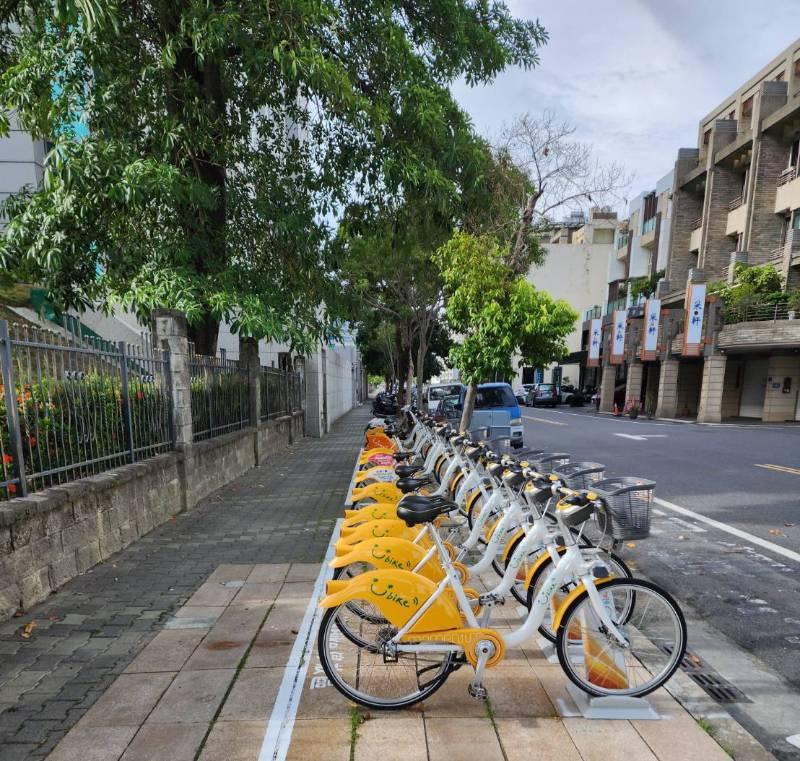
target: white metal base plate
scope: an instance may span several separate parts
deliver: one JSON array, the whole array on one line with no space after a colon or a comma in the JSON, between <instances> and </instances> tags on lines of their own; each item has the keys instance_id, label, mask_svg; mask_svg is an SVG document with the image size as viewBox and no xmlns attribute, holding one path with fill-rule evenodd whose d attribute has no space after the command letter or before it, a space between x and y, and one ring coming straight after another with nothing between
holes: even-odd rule
<instances>
[{"instance_id":1,"label":"white metal base plate","mask_svg":"<svg viewBox=\"0 0 800 761\"><path fill-rule=\"evenodd\" d=\"M657 720L662 718L646 699L620 696L594 697L588 695L571 683L566 685L567 691L585 719L638 720Z\"/></svg>"}]
</instances>

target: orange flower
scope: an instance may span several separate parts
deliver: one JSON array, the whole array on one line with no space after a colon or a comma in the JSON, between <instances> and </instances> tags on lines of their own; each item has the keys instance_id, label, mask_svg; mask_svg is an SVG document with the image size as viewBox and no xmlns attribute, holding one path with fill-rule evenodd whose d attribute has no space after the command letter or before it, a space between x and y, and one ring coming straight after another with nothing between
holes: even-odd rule
<instances>
[{"instance_id":1,"label":"orange flower","mask_svg":"<svg viewBox=\"0 0 800 761\"><path fill-rule=\"evenodd\" d=\"M13 458L11 455L7 454L3 454L3 463L6 464L10 464L13 462Z\"/></svg>"}]
</instances>

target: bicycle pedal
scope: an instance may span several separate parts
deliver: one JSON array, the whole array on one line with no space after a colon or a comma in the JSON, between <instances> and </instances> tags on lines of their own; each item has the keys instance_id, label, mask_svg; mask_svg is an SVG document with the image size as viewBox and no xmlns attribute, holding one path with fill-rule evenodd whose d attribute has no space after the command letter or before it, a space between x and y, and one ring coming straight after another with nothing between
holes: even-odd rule
<instances>
[{"instance_id":1,"label":"bicycle pedal","mask_svg":"<svg viewBox=\"0 0 800 761\"><path fill-rule=\"evenodd\" d=\"M484 700L488 699L488 692L486 688L481 684L477 684L471 683L468 687L468 694L473 698L477 700Z\"/></svg>"}]
</instances>

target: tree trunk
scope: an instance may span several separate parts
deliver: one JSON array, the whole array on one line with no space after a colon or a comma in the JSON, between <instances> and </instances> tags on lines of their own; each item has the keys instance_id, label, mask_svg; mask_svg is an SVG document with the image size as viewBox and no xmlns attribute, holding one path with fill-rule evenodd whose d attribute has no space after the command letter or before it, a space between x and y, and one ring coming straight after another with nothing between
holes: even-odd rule
<instances>
[{"instance_id":1,"label":"tree trunk","mask_svg":"<svg viewBox=\"0 0 800 761\"><path fill-rule=\"evenodd\" d=\"M411 392L413 384L414 369L412 345L409 339L408 352L408 365L406 383L406 404L411 404L412 400L412 396Z\"/></svg>"},{"instance_id":2,"label":"tree trunk","mask_svg":"<svg viewBox=\"0 0 800 761\"><path fill-rule=\"evenodd\" d=\"M188 336L190 341L194 343L194 350L196 354L207 356L216 356L219 330L219 322L209 314L207 313L202 315L201 319L197 323L188 326Z\"/></svg>"},{"instance_id":3,"label":"tree trunk","mask_svg":"<svg viewBox=\"0 0 800 761\"><path fill-rule=\"evenodd\" d=\"M424 376L424 361L427 350L427 340L424 331L421 331L417 353L417 407L422 411L424 404L423 394Z\"/></svg>"},{"instance_id":4,"label":"tree trunk","mask_svg":"<svg viewBox=\"0 0 800 761\"><path fill-rule=\"evenodd\" d=\"M397 369L398 397L398 402L401 406L405 404L405 396L406 392L405 385L405 381L407 369L407 362L411 354L405 351L401 329L399 325L396 328L395 341L397 352Z\"/></svg>"},{"instance_id":5,"label":"tree trunk","mask_svg":"<svg viewBox=\"0 0 800 761\"><path fill-rule=\"evenodd\" d=\"M459 431L463 433L469 430L474 410L477 393L477 384L472 383L468 387L463 406L462 415L459 427Z\"/></svg>"},{"instance_id":6,"label":"tree trunk","mask_svg":"<svg viewBox=\"0 0 800 761\"><path fill-rule=\"evenodd\" d=\"M541 195L541 190L530 195L523 210L513 249L507 261L508 264L516 276L522 276L526 275L528 270L526 237L531 229L534 213L536 203Z\"/></svg>"}]
</instances>

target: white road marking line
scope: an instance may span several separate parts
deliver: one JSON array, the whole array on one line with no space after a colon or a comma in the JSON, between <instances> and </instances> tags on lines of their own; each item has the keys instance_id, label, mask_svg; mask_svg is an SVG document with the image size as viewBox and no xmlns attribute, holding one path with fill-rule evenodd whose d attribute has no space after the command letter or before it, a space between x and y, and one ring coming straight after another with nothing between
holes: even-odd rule
<instances>
[{"instance_id":1,"label":"white road marking line","mask_svg":"<svg viewBox=\"0 0 800 761\"><path fill-rule=\"evenodd\" d=\"M311 653L322 616L322 612L318 605L326 583L333 572L327 565L334 555L334 544L339 532L342 521L341 517L336 522L324 560L314 586L312 594L285 669L283 677L266 730L258 761L284 761L289 750L293 729L305 679L311 660Z\"/></svg>"},{"instance_id":2,"label":"white road marking line","mask_svg":"<svg viewBox=\"0 0 800 761\"><path fill-rule=\"evenodd\" d=\"M735 536L747 542L759 546L796 562L800 563L800 554L776 544L716 520L707 517L657 497L653 501L660 506L689 517Z\"/></svg>"},{"instance_id":3,"label":"white road marking line","mask_svg":"<svg viewBox=\"0 0 800 761\"><path fill-rule=\"evenodd\" d=\"M523 419L528 420L540 422L552 425L561 426L566 426L567 423L560 422L542 418L525 415L522 415Z\"/></svg>"},{"instance_id":4,"label":"white road marking line","mask_svg":"<svg viewBox=\"0 0 800 761\"><path fill-rule=\"evenodd\" d=\"M645 441L652 438L664 438L669 437L665 434L644 434L638 435L622 433L614 433L615 436L621 437L633 440L641 441Z\"/></svg>"},{"instance_id":5,"label":"white road marking line","mask_svg":"<svg viewBox=\"0 0 800 761\"><path fill-rule=\"evenodd\" d=\"M800 475L800 469L788 466L784 466L772 464L753 464L757 467L770 470L798 475Z\"/></svg>"}]
</instances>

